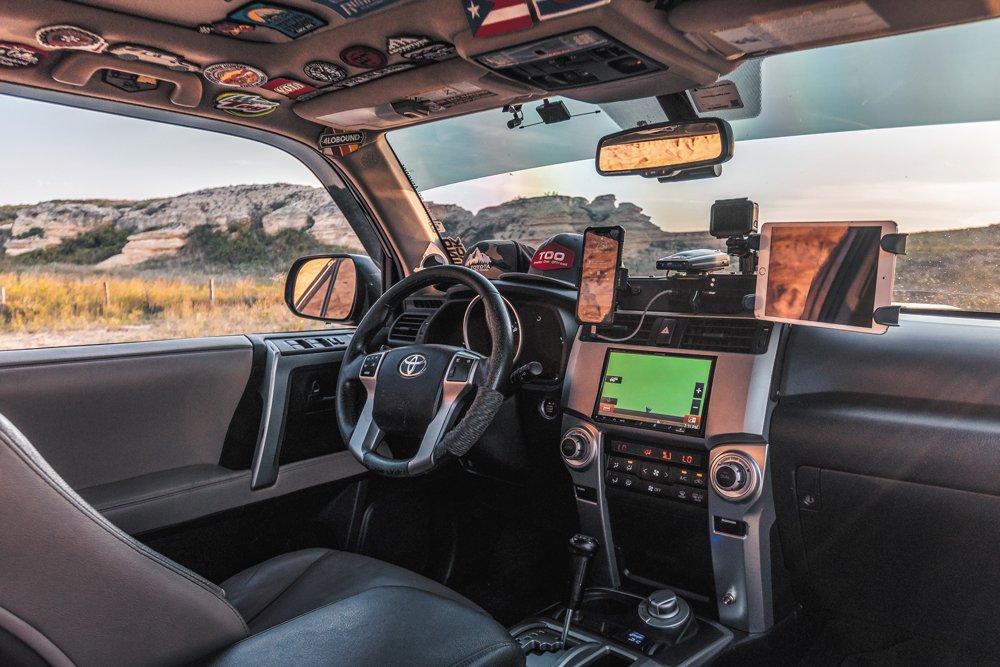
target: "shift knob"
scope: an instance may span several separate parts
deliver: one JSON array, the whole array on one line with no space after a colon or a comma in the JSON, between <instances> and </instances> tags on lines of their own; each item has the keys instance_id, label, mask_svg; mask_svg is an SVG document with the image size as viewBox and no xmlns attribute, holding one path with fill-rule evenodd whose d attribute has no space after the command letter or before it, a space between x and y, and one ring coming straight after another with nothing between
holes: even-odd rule
<instances>
[{"instance_id":1,"label":"shift knob","mask_svg":"<svg viewBox=\"0 0 1000 667\"><path fill-rule=\"evenodd\" d=\"M582 534L574 534L569 541L569 551L572 556L581 556L589 560L597 551L599 547L598 541L594 538L590 536Z\"/></svg>"},{"instance_id":2,"label":"shift knob","mask_svg":"<svg viewBox=\"0 0 1000 667\"><path fill-rule=\"evenodd\" d=\"M569 541L569 550L571 557L570 567L571 571L571 585L568 606L569 613L574 612L578 607L582 594L587 567L590 560L599 548L599 543L595 538L581 534L574 534Z\"/></svg>"}]
</instances>

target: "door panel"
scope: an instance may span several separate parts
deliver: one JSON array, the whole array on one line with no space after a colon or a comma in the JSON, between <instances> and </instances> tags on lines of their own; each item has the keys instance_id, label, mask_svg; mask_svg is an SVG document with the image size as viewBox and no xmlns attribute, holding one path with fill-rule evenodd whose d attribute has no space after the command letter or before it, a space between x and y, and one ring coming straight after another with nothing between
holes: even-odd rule
<instances>
[{"instance_id":1,"label":"door panel","mask_svg":"<svg viewBox=\"0 0 1000 667\"><path fill-rule=\"evenodd\" d=\"M189 466L218 464L228 427L250 375L253 347L247 338L236 336L174 342L135 343L61 349L0 352L0 410L20 429L68 484L78 490Z\"/></svg>"},{"instance_id":2,"label":"door panel","mask_svg":"<svg viewBox=\"0 0 1000 667\"><path fill-rule=\"evenodd\" d=\"M125 531L135 534L170 526L358 475L365 471L346 451L327 408L343 349L321 349L316 354L288 356L289 362L264 368L265 356L253 350L268 343L277 352L282 340L302 334L269 337L241 336L0 352L0 411L19 427L51 465L81 495ZM275 470L270 485L253 490L251 464L265 441L274 444ZM305 367L309 372L297 379L291 375ZM246 400L269 395L271 400ZM319 391L304 392L302 384Z\"/></svg>"}]
</instances>

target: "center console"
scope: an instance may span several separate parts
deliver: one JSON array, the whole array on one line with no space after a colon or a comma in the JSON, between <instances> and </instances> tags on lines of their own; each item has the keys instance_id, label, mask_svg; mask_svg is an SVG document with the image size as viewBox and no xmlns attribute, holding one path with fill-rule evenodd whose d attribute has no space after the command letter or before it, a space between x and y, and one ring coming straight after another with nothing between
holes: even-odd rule
<instances>
[{"instance_id":1,"label":"center console","mask_svg":"<svg viewBox=\"0 0 1000 667\"><path fill-rule=\"evenodd\" d=\"M590 590L572 627L581 642L602 642L613 655L632 655L627 662L568 662L559 664L627 664L652 657L660 664L693 664L691 658L711 648L716 653L736 633L764 632L773 624L770 548L774 516L767 462L767 419L771 408L770 389L778 338L770 324L747 319L672 314L667 318L649 316L653 327L630 340L588 326L575 341L568 366L563 403L563 436L559 447L574 484L581 530L598 538L602 545L591 566L590 580L597 588ZM691 609L695 625L692 637L656 638L654 613L661 606L648 596L659 593ZM732 346L733 330L750 342L741 348ZM686 335L694 330L703 332L700 338Z\"/></svg>"}]
</instances>

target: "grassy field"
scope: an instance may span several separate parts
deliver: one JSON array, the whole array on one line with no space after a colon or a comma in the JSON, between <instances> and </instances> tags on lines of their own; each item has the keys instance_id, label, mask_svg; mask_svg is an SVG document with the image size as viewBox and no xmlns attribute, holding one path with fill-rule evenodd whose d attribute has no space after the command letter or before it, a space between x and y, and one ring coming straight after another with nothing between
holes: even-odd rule
<instances>
[{"instance_id":1,"label":"grassy field","mask_svg":"<svg viewBox=\"0 0 1000 667\"><path fill-rule=\"evenodd\" d=\"M291 316L283 302L283 275L264 277L241 277L136 273L132 275L110 275L92 271L50 269L0 273L0 286L3 290L5 303L0 306L0 349L189 337L262 332L298 330L310 327L310 321ZM214 303L210 298L209 280L214 282Z\"/></svg>"}]
</instances>

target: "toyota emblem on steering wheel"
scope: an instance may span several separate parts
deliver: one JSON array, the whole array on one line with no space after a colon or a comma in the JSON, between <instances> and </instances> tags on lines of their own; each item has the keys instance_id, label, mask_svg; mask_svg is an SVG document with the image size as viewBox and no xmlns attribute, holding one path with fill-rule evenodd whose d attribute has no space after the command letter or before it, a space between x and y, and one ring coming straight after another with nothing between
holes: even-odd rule
<instances>
[{"instance_id":1,"label":"toyota emblem on steering wheel","mask_svg":"<svg viewBox=\"0 0 1000 667\"><path fill-rule=\"evenodd\" d=\"M428 364L427 359L423 354L416 353L408 356L403 359L399 366L399 372L403 377L412 378L419 376L426 370Z\"/></svg>"}]
</instances>

